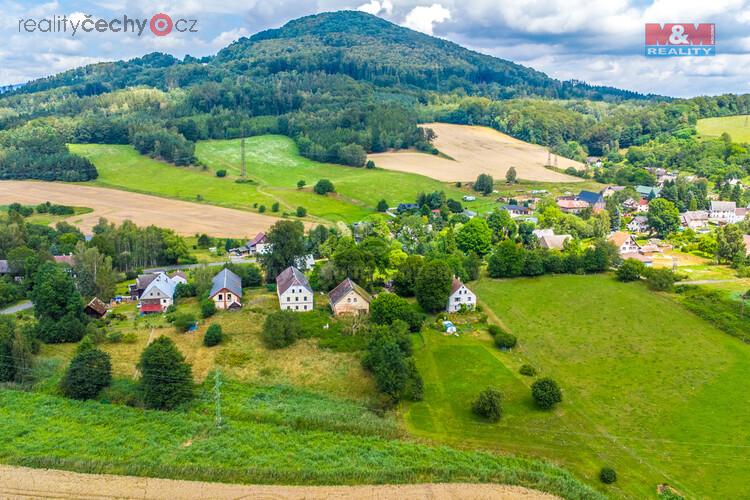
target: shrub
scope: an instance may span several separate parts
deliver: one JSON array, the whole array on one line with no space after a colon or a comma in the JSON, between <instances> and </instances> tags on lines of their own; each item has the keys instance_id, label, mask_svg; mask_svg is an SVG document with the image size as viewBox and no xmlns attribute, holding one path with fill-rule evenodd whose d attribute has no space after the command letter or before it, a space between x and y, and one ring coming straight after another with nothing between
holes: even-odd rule
<instances>
[{"instance_id":1,"label":"shrub","mask_svg":"<svg viewBox=\"0 0 750 500\"><path fill-rule=\"evenodd\" d=\"M129 344L133 344L137 342L138 338L137 334L134 332L129 332L122 335L121 340L124 343Z\"/></svg>"},{"instance_id":2,"label":"shrub","mask_svg":"<svg viewBox=\"0 0 750 500\"><path fill-rule=\"evenodd\" d=\"M616 272L616 276L618 280L625 282L635 281L639 279L646 269L644 263L634 259L625 259Z\"/></svg>"},{"instance_id":3,"label":"shrub","mask_svg":"<svg viewBox=\"0 0 750 500\"><path fill-rule=\"evenodd\" d=\"M404 321L409 327L409 331L416 332L420 330L424 319L422 315L416 311L412 305L406 300L392 293L380 293L372 302L370 306L371 319L375 324L388 325L398 320Z\"/></svg>"},{"instance_id":4,"label":"shrub","mask_svg":"<svg viewBox=\"0 0 750 500\"><path fill-rule=\"evenodd\" d=\"M278 349L292 345L299 338L301 331L301 324L297 313L289 311L277 311L267 316L262 333L262 340L267 347L273 349Z\"/></svg>"},{"instance_id":5,"label":"shrub","mask_svg":"<svg viewBox=\"0 0 750 500\"><path fill-rule=\"evenodd\" d=\"M389 207L388 203L385 199L381 199L378 203L376 207L377 211L380 212L385 212L387 211Z\"/></svg>"},{"instance_id":6,"label":"shrub","mask_svg":"<svg viewBox=\"0 0 750 500\"><path fill-rule=\"evenodd\" d=\"M531 389L532 397L539 408L544 409L551 409L556 404L562 402L562 394L558 385L555 381L549 378L543 378L533 382Z\"/></svg>"},{"instance_id":7,"label":"shrub","mask_svg":"<svg viewBox=\"0 0 750 500\"><path fill-rule=\"evenodd\" d=\"M271 211L274 212L278 212L280 208L280 206L279 202L274 202L271 207Z\"/></svg>"},{"instance_id":8,"label":"shrub","mask_svg":"<svg viewBox=\"0 0 750 500\"><path fill-rule=\"evenodd\" d=\"M258 209L259 213L263 213L267 210L266 209L265 205L259 205Z\"/></svg>"},{"instance_id":9,"label":"shrub","mask_svg":"<svg viewBox=\"0 0 750 500\"><path fill-rule=\"evenodd\" d=\"M315 193L321 195L325 195L329 193L335 192L335 188L333 184L330 180L326 179L320 179L315 185L313 189Z\"/></svg>"},{"instance_id":10,"label":"shrub","mask_svg":"<svg viewBox=\"0 0 750 500\"><path fill-rule=\"evenodd\" d=\"M670 291L674 288L674 284L677 280L677 277L673 271L669 269L646 269L645 272L647 285L651 290L658 291Z\"/></svg>"},{"instance_id":11,"label":"shrub","mask_svg":"<svg viewBox=\"0 0 750 500\"><path fill-rule=\"evenodd\" d=\"M366 168L369 169L374 169L375 167L375 165L374 161L370 160L369 159L366 163Z\"/></svg>"},{"instance_id":12,"label":"shrub","mask_svg":"<svg viewBox=\"0 0 750 500\"><path fill-rule=\"evenodd\" d=\"M535 368L529 364L525 364L520 367L519 372L520 374L531 377L535 376L537 372Z\"/></svg>"},{"instance_id":13,"label":"shrub","mask_svg":"<svg viewBox=\"0 0 750 500\"><path fill-rule=\"evenodd\" d=\"M212 299L206 299L202 301L200 306L202 318L208 318L214 315L217 311L215 304Z\"/></svg>"},{"instance_id":14,"label":"shrub","mask_svg":"<svg viewBox=\"0 0 750 500\"><path fill-rule=\"evenodd\" d=\"M144 349L137 366L141 373L141 387L145 405L149 408L168 410L190 400L193 395L193 382L191 368L172 340L162 335Z\"/></svg>"},{"instance_id":15,"label":"shrub","mask_svg":"<svg viewBox=\"0 0 750 500\"><path fill-rule=\"evenodd\" d=\"M211 324L205 333L203 342L205 346L210 347L214 346L219 344L222 340L223 335L221 326L217 324Z\"/></svg>"},{"instance_id":16,"label":"shrub","mask_svg":"<svg viewBox=\"0 0 750 500\"><path fill-rule=\"evenodd\" d=\"M111 381L111 363L109 354L95 348L86 348L79 351L73 358L64 375L60 386L64 395L70 398L82 400L89 399L96 397L102 389L108 386Z\"/></svg>"},{"instance_id":17,"label":"shrub","mask_svg":"<svg viewBox=\"0 0 750 500\"><path fill-rule=\"evenodd\" d=\"M300 206L296 208L296 216L299 217L304 217L307 215L307 211L304 207Z\"/></svg>"},{"instance_id":18,"label":"shrub","mask_svg":"<svg viewBox=\"0 0 750 500\"><path fill-rule=\"evenodd\" d=\"M487 388L479 394L472 407L473 412L491 422L495 422L499 421L502 415L502 395L500 391L492 388Z\"/></svg>"},{"instance_id":19,"label":"shrub","mask_svg":"<svg viewBox=\"0 0 750 500\"><path fill-rule=\"evenodd\" d=\"M617 481L617 477L616 473L613 468L609 467L603 467L600 472L599 477L601 482L605 484L611 484Z\"/></svg>"},{"instance_id":20,"label":"shrub","mask_svg":"<svg viewBox=\"0 0 750 500\"><path fill-rule=\"evenodd\" d=\"M112 331L107 334L106 338L107 342L112 343L117 343L122 342L123 338L123 336L122 332L118 331Z\"/></svg>"},{"instance_id":21,"label":"shrub","mask_svg":"<svg viewBox=\"0 0 750 500\"><path fill-rule=\"evenodd\" d=\"M488 326L488 330L490 334L494 337L501 333L503 333L503 331L499 326L492 324Z\"/></svg>"},{"instance_id":22,"label":"shrub","mask_svg":"<svg viewBox=\"0 0 750 500\"><path fill-rule=\"evenodd\" d=\"M216 177L222 178L227 176L227 171L223 169L221 169L216 171Z\"/></svg>"},{"instance_id":23,"label":"shrub","mask_svg":"<svg viewBox=\"0 0 750 500\"><path fill-rule=\"evenodd\" d=\"M299 180L297 183L297 187L298 189L302 189L305 187L306 183L307 182L303 180Z\"/></svg>"},{"instance_id":24,"label":"shrub","mask_svg":"<svg viewBox=\"0 0 750 500\"><path fill-rule=\"evenodd\" d=\"M511 349L516 346L517 342L517 338L513 335L509 333L501 331L501 332L495 335L495 342L496 346L502 349Z\"/></svg>"},{"instance_id":25,"label":"shrub","mask_svg":"<svg viewBox=\"0 0 750 500\"><path fill-rule=\"evenodd\" d=\"M187 313L182 313L174 316L173 326L174 325L178 332L187 332L195 323L195 318L193 314Z\"/></svg>"}]
</instances>

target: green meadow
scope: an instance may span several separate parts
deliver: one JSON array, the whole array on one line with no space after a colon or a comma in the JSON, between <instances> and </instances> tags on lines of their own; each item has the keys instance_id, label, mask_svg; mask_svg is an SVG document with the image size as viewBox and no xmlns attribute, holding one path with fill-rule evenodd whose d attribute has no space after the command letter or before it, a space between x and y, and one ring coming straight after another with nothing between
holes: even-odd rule
<instances>
[{"instance_id":1,"label":"green meadow","mask_svg":"<svg viewBox=\"0 0 750 500\"><path fill-rule=\"evenodd\" d=\"M724 132L728 133L735 142L750 142L750 115L737 115L733 116L700 119L697 123L697 130L700 136L710 138L717 138Z\"/></svg>"},{"instance_id":2,"label":"green meadow","mask_svg":"<svg viewBox=\"0 0 750 500\"><path fill-rule=\"evenodd\" d=\"M253 211L263 204L270 215L272 203L279 202L281 212L293 213L299 205L305 207L312 218L334 222L338 221L355 222L377 213L375 208L379 200L384 199L392 206L402 203L413 203L420 192L445 191L447 196L458 200L470 191L418 175L377 169L356 168L315 162L300 156L293 141L285 136L266 135L246 139L246 154L247 176L252 182L238 183L241 172L240 140L219 140L198 142L195 155L205 167L177 167L141 155L128 145L70 144L70 151L87 157L94 162L99 172L99 177L93 184L136 192ZM337 192L323 197L312 192L312 188L317 181L324 178L332 181ZM487 210L494 204L489 200L480 197L479 201L467 204L467 208ZM214 174L219 170L227 170L227 176L221 179ZM304 189L298 189L297 184L301 179L307 183Z\"/></svg>"},{"instance_id":3,"label":"green meadow","mask_svg":"<svg viewBox=\"0 0 750 500\"><path fill-rule=\"evenodd\" d=\"M425 401L406 406L405 417L408 429L417 436L460 446L510 452L520 456L543 457L565 467L596 485L601 466L612 466L618 473L618 482L601 489L621 498L653 498L658 484L669 484L689 498L735 498L749 495L750 462L747 458L750 440L747 382L750 377L750 347L687 311L670 296L652 293L639 283L623 284L608 276L551 276L532 279L496 280L483 279L473 285L489 316L518 337L519 347L505 353L497 349L485 331L449 338L430 331L417 349L417 364L425 379ZM552 412L535 409L528 389L534 378L521 376L517 369L526 362L536 368L541 376L550 376L560 383L565 400ZM503 420L490 425L471 414L471 402L487 385L499 388L505 395Z\"/></svg>"}]
</instances>

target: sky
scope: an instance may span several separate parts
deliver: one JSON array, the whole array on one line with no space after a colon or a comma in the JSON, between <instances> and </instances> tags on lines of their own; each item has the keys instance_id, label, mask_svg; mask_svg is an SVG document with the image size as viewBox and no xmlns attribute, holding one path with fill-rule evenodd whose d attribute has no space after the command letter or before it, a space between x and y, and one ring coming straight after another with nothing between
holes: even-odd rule
<instances>
[{"instance_id":1,"label":"sky","mask_svg":"<svg viewBox=\"0 0 750 500\"><path fill-rule=\"evenodd\" d=\"M348 9L365 11L406 27L459 43L468 48L523 64L563 80L573 79L648 93L682 97L750 92L750 0L334 0L220 0L128 0L34 1L0 0L0 85L17 84L90 63L131 58L155 51L166 52L178 57L211 55L238 38L282 25L290 19L320 12ZM644 56L644 23L716 23L716 57L649 58ZM175 20L186 19L179 27L188 28L194 19L196 32L172 32L165 36L155 36L146 25L144 33L73 32L68 23L66 32L43 32L27 30L27 21L60 18L79 23L87 19L121 19L125 16L145 20L162 11Z\"/></svg>"}]
</instances>

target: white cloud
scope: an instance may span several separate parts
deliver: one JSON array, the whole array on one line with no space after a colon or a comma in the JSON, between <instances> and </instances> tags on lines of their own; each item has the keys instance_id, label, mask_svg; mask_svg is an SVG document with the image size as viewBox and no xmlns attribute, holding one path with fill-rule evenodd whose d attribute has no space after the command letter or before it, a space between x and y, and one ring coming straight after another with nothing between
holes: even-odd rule
<instances>
[{"instance_id":1,"label":"white cloud","mask_svg":"<svg viewBox=\"0 0 750 500\"><path fill-rule=\"evenodd\" d=\"M391 15L393 11L393 3L389 0L385 0L381 2L378 0L371 0L369 3L363 4L356 9L373 15L378 15L382 13L387 15Z\"/></svg>"},{"instance_id":2,"label":"white cloud","mask_svg":"<svg viewBox=\"0 0 750 500\"><path fill-rule=\"evenodd\" d=\"M218 50L227 46L238 39L242 37L250 35L250 33L243 27L223 32L214 38L209 44L217 50Z\"/></svg>"},{"instance_id":3,"label":"white cloud","mask_svg":"<svg viewBox=\"0 0 750 500\"><path fill-rule=\"evenodd\" d=\"M418 31L432 35L435 24L439 24L447 20L451 19L451 11L440 4L435 3L428 7L424 6L418 6L412 9L407 15L402 26Z\"/></svg>"}]
</instances>

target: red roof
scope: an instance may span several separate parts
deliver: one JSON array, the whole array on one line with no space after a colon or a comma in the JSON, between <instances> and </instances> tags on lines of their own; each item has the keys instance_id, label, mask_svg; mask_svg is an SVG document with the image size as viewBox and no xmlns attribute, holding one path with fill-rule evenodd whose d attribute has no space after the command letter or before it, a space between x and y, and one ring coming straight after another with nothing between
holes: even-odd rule
<instances>
[{"instance_id":1,"label":"red roof","mask_svg":"<svg viewBox=\"0 0 750 500\"><path fill-rule=\"evenodd\" d=\"M162 306L159 304L154 304L142 303L140 308L140 312L143 313L158 312L162 312Z\"/></svg>"}]
</instances>

